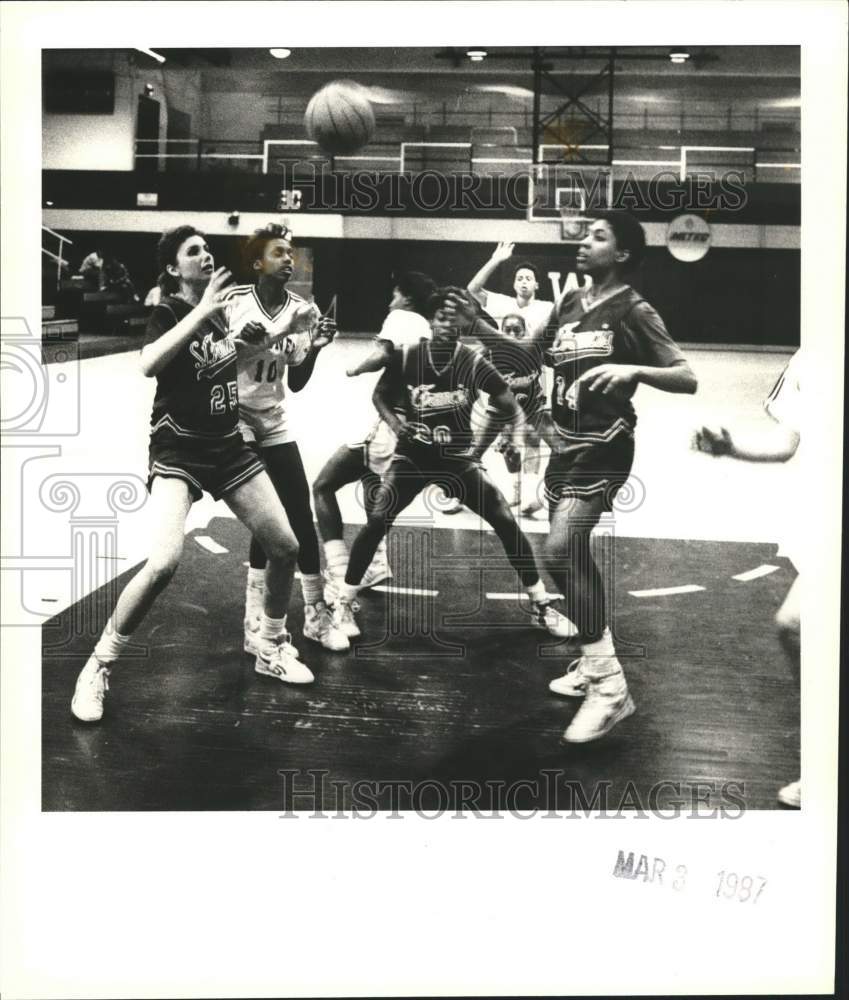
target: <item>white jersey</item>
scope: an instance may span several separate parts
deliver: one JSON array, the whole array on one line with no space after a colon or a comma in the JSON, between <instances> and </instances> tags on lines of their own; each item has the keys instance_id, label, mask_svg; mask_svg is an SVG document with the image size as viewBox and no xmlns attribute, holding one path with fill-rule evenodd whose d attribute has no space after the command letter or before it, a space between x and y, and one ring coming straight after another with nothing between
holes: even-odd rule
<instances>
[{"instance_id":1,"label":"white jersey","mask_svg":"<svg viewBox=\"0 0 849 1000\"><path fill-rule=\"evenodd\" d=\"M285 381L287 366L301 364L309 352L312 336L310 331L301 331L285 337L271 347L239 363L238 386L240 417L240 430L247 441L255 440L267 445L289 441ZM235 286L227 295L225 313L229 334L234 337L250 322L261 323L272 335L284 333L291 324L295 315L310 305L302 297L290 292L283 304L273 315L267 312L260 301L254 285Z\"/></svg>"},{"instance_id":2,"label":"white jersey","mask_svg":"<svg viewBox=\"0 0 849 1000\"><path fill-rule=\"evenodd\" d=\"M426 319L418 313L407 310L397 309L390 311L383 323L381 330L377 336L377 340L389 340L395 348L415 345L422 339L431 339L431 327Z\"/></svg>"},{"instance_id":3,"label":"white jersey","mask_svg":"<svg viewBox=\"0 0 849 1000\"><path fill-rule=\"evenodd\" d=\"M432 335L429 322L418 313L408 310L396 309L389 312L376 339L389 341L397 349L417 344L421 339L431 339ZM386 473L392 460L397 440L395 434L382 419L378 419L371 427L366 437L348 445L352 448L363 448L366 463L370 470L381 476Z\"/></svg>"},{"instance_id":4,"label":"white jersey","mask_svg":"<svg viewBox=\"0 0 849 1000\"><path fill-rule=\"evenodd\" d=\"M500 325L504 317L508 315L519 315L525 320L528 337L546 323L554 306L554 302L533 298L524 307L520 307L515 297L492 292L485 291L484 309Z\"/></svg>"}]
</instances>

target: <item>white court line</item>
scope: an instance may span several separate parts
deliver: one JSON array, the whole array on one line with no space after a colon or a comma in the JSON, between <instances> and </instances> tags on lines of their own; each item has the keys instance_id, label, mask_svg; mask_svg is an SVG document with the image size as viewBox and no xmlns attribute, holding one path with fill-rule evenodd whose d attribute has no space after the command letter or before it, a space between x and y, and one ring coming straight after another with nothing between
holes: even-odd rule
<instances>
[{"instance_id":1,"label":"white court line","mask_svg":"<svg viewBox=\"0 0 849 1000\"><path fill-rule=\"evenodd\" d=\"M527 600L527 594L518 594L514 591L509 593L486 593L486 598L492 600L510 600L514 599ZM546 600L562 600L562 595L553 593L546 593Z\"/></svg>"},{"instance_id":2,"label":"white court line","mask_svg":"<svg viewBox=\"0 0 849 1000\"><path fill-rule=\"evenodd\" d=\"M370 588L370 590L383 593L400 594L435 597L440 593L436 590L398 587L390 585L377 585Z\"/></svg>"},{"instance_id":3,"label":"white court line","mask_svg":"<svg viewBox=\"0 0 849 1000\"><path fill-rule=\"evenodd\" d=\"M226 548L220 545L213 539L209 536L196 536L195 541L203 548L213 554L223 554L229 552Z\"/></svg>"},{"instance_id":4,"label":"white court line","mask_svg":"<svg viewBox=\"0 0 849 1000\"><path fill-rule=\"evenodd\" d=\"M778 571L779 567L767 564L762 565L746 572L733 576L732 579L742 582L748 582L770 574L774 572Z\"/></svg>"},{"instance_id":5,"label":"white court line","mask_svg":"<svg viewBox=\"0 0 849 1000\"><path fill-rule=\"evenodd\" d=\"M683 585L674 587L652 589L636 591L630 591L629 594L636 597L650 597L692 593L705 590L705 587L697 585Z\"/></svg>"}]
</instances>

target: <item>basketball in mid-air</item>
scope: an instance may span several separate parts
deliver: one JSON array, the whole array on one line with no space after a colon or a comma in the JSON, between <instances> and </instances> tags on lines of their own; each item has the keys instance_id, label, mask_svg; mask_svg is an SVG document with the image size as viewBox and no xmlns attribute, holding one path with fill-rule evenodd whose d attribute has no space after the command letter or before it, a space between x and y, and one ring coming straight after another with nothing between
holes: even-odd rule
<instances>
[{"instance_id":1,"label":"basketball in mid-air","mask_svg":"<svg viewBox=\"0 0 849 1000\"><path fill-rule=\"evenodd\" d=\"M374 135L375 121L373 109L362 87L351 81L340 80L329 83L312 96L305 112L305 126L309 138L317 143L324 152L332 156L354 153L368 143Z\"/></svg>"}]
</instances>

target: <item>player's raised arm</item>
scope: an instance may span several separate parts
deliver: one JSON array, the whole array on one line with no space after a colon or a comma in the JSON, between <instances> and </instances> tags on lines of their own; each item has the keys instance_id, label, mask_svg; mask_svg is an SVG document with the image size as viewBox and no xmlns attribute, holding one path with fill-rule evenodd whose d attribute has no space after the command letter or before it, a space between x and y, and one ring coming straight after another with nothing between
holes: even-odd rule
<instances>
[{"instance_id":1,"label":"player's raised arm","mask_svg":"<svg viewBox=\"0 0 849 1000\"><path fill-rule=\"evenodd\" d=\"M470 281L467 286L468 291L484 306L486 302L485 284L501 263L511 257L515 244L510 242L500 242L489 259Z\"/></svg>"},{"instance_id":2,"label":"player's raised arm","mask_svg":"<svg viewBox=\"0 0 849 1000\"><path fill-rule=\"evenodd\" d=\"M219 268L214 274L197 304L186 317L170 327L162 326L164 332L142 348L140 356L140 365L142 373L147 377L152 377L161 372L191 338L199 326L216 316L224 308L226 295L225 287L231 279L231 273L225 268ZM170 309L166 304L155 307L149 323L149 332L154 333L161 320L161 315L170 314Z\"/></svg>"},{"instance_id":3,"label":"player's raised arm","mask_svg":"<svg viewBox=\"0 0 849 1000\"><path fill-rule=\"evenodd\" d=\"M299 392L308 382L312 375L319 352L330 344L336 336L337 330L335 319L329 316L322 316L315 328L316 334L312 339L310 347L303 361L297 365L289 365L288 370L288 386L294 392Z\"/></svg>"}]
</instances>

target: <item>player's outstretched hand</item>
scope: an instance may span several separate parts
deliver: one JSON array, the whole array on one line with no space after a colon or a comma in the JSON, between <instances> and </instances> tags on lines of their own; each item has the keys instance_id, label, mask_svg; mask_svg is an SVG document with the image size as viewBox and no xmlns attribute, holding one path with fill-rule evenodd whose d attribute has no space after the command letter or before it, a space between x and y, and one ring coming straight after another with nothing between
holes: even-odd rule
<instances>
[{"instance_id":1,"label":"player's outstretched hand","mask_svg":"<svg viewBox=\"0 0 849 1000\"><path fill-rule=\"evenodd\" d=\"M335 337L337 332L337 326L335 320L328 316L323 316L319 321L317 330L317 334L312 343L313 348L319 350L325 347L331 343Z\"/></svg>"},{"instance_id":2,"label":"player's outstretched hand","mask_svg":"<svg viewBox=\"0 0 849 1000\"><path fill-rule=\"evenodd\" d=\"M321 318L320 310L313 302L304 302L298 304L293 314L285 332L288 334L309 333L317 326Z\"/></svg>"},{"instance_id":3,"label":"player's outstretched hand","mask_svg":"<svg viewBox=\"0 0 849 1000\"><path fill-rule=\"evenodd\" d=\"M638 368L636 366L616 364L603 364L589 370L577 380L589 391L610 395L617 393L628 395L635 390L637 385Z\"/></svg>"},{"instance_id":4,"label":"player's outstretched hand","mask_svg":"<svg viewBox=\"0 0 849 1000\"><path fill-rule=\"evenodd\" d=\"M215 271L201 298L199 305L204 311L211 315L217 312L224 306L227 287L232 279L231 272L222 266Z\"/></svg>"},{"instance_id":5,"label":"player's outstretched hand","mask_svg":"<svg viewBox=\"0 0 849 1000\"><path fill-rule=\"evenodd\" d=\"M245 324L234 339L236 341L251 345L255 345L263 343L271 334L264 325L258 321L251 321Z\"/></svg>"},{"instance_id":6,"label":"player's outstretched hand","mask_svg":"<svg viewBox=\"0 0 849 1000\"><path fill-rule=\"evenodd\" d=\"M461 331L465 332L477 319L479 314L478 305L469 293L459 290L448 293L442 308L443 313L460 327Z\"/></svg>"},{"instance_id":7,"label":"player's outstretched hand","mask_svg":"<svg viewBox=\"0 0 849 1000\"><path fill-rule=\"evenodd\" d=\"M692 444L695 449L715 456L728 455L733 451L733 442L729 431L724 427L712 428L704 426L695 431Z\"/></svg>"},{"instance_id":8,"label":"player's outstretched hand","mask_svg":"<svg viewBox=\"0 0 849 1000\"><path fill-rule=\"evenodd\" d=\"M409 423L404 421L400 421L398 426L395 430L395 434L399 441L410 442L416 438L416 428Z\"/></svg>"},{"instance_id":9,"label":"player's outstretched hand","mask_svg":"<svg viewBox=\"0 0 849 1000\"><path fill-rule=\"evenodd\" d=\"M491 259L499 263L506 261L512 256L515 245L515 243L511 242L501 241L497 246L492 255Z\"/></svg>"}]
</instances>

